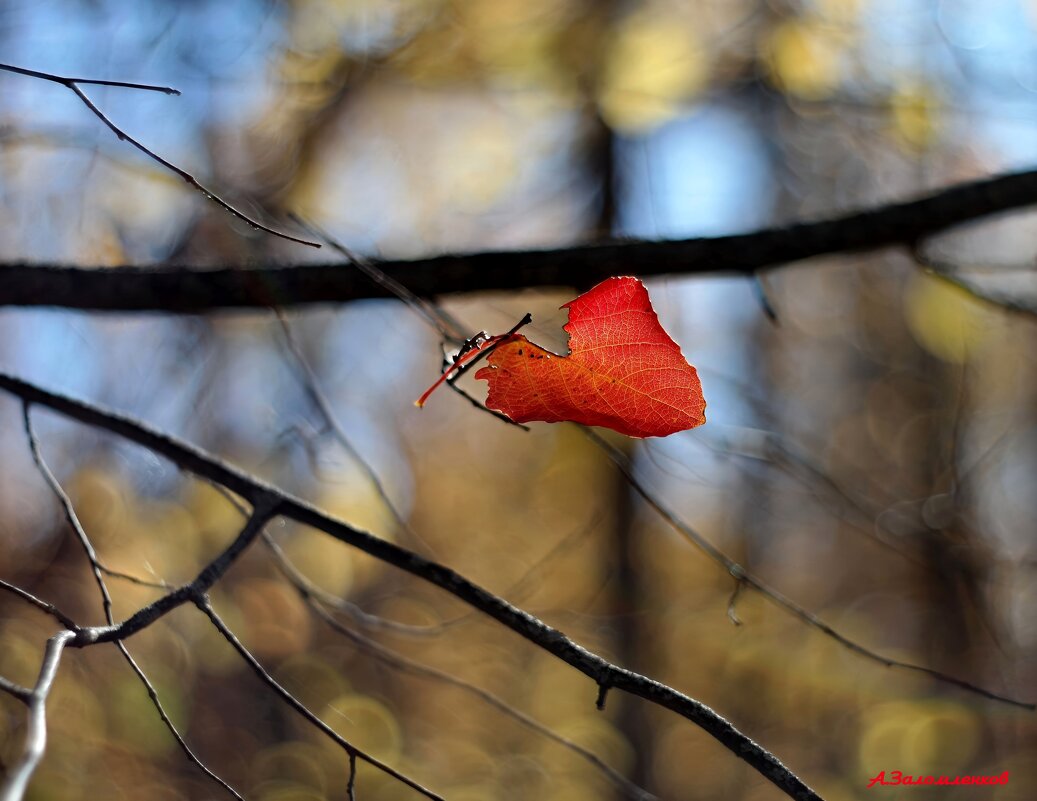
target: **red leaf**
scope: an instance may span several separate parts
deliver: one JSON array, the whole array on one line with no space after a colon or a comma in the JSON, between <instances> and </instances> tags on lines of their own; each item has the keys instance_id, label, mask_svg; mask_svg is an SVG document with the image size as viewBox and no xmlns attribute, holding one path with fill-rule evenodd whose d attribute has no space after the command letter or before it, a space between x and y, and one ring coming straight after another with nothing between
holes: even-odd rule
<instances>
[{"instance_id":1,"label":"red leaf","mask_svg":"<svg viewBox=\"0 0 1037 801\"><path fill-rule=\"evenodd\" d=\"M569 309L569 323L563 328L569 335L569 356L560 356L544 349L517 333L495 348L488 358L488 364L474 376L489 382L488 407L500 411L516 422L542 421L551 422L570 421L609 428L633 437L664 436L704 424L705 403L696 369L687 363L679 348L661 326L643 284L633 276L608 279L562 307Z\"/></svg>"}]
</instances>

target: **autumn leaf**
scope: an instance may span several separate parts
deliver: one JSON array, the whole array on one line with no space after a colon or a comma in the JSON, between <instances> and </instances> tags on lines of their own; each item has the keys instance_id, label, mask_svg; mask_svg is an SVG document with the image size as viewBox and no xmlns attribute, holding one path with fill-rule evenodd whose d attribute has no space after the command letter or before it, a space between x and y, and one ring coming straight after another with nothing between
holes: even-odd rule
<instances>
[{"instance_id":1,"label":"autumn leaf","mask_svg":"<svg viewBox=\"0 0 1037 801\"><path fill-rule=\"evenodd\" d=\"M569 335L569 356L556 355L516 333L494 344L485 366L474 375L490 384L486 405L519 423L534 421L556 422L569 421L610 428L632 437L664 436L704 424L705 402L696 370L684 359L679 347L661 327L644 285L636 277L612 277L562 307L569 309L569 320L564 329Z\"/></svg>"}]
</instances>

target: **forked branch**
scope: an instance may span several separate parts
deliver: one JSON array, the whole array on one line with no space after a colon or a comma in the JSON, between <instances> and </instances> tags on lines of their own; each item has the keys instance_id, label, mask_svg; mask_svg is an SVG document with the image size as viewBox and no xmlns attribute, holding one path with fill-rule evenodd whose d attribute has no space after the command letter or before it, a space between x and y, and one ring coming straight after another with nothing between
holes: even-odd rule
<instances>
[{"instance_id":1,"label":"forked branch","mask_svg":"<svg viewBox=\"0 0 1037 801\"><path fill-rule=\"evenodd\" d=\"M33 774L45 752L47 735L46 722L46 702L57 671L63 650L75 636L73 632L65 630L58 633L48 640L39 676L35 685L27 696L28 715L26 736L22 753L8 771L0 787L0 801L21 801Z\"/></svg>"},{"instance_id":2,"label":"forked branch","mask_svg":"<svg viewBox=\"0 0 1037 801\"><path fill-rule=\"evenodd\" d=\"M129 417L69 397L53 393L12 376L0 372L0 389L31 403L46 406L67 417L116 434L162 455L183 469L221 485L250 501L254 507L253 517L235 542L258 535L257 513L265 519L277 514L314 528L440 588L491 617L525 639L588 676L599 687L623 690L670 710L695 723L791 797L800 801L817 801L821 798L781 761L704 704L664 684L611 663L569 639L566 635L490 592L446 566L426 559L408 550L350 526L302 500L265 483L191 445ZM75 645L121 639L148 625L149 621L188 599L200 605L205 597L197 592L172 593L116 626L80 630L75 636ZM200 588L205 582L196 579L195 585Z\"/></svg>"},{"instance_id":3,"label":"forked branch","mask_svg":"<svg viewBox=\"0 0 1037 801\"><path fill-rule=\"evenodd\" d=\"M148 157L176 175L217 205L254 228L286 240L316 248L322 247L318 243L275 230L243 212L202 184L189 172L157 154L113 123L93 102L82 89L81 85L96 85L159 92L171 95L180 95L179 91L170 87L127 82L67 77L0 63L0 70L59 84L73 92L92 113L122 141L126 141Z\"/></svg>"}]
</instances>

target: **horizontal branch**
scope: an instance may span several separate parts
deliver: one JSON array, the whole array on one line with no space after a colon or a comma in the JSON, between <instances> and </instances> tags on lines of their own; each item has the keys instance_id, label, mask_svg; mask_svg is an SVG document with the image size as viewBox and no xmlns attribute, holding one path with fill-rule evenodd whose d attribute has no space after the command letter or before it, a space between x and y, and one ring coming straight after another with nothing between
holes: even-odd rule
<instances>
[{"instance_id":1,"label":"horizontal branch","mask_svg":"<svg viewBox=\"0 0 1037 801\"><path fill-rule=\"evenodd\" d=\"M615 665L574 642L562 633L471 581L450 568L423 558L401 547L350 526L302 500L261 481L199 449L129 417L65 396L55 394L12 376L0 372L0 389L26 401L48 407L70 418L113 433L152 450L186 470L217 483L255 503L270 504L268 514L280 515L314 528L440 588L491 617L530 642L587 675L604 690L611 688L626 691L674 712L696 724L792 798L802 801L820 801L820 797L771 753L745 735L708 706L664 684ZM95 629L89 639L98 643L127 632L118 626L106 631Z\"/></svg>"},{"instance_id":2,"label":"horizontal branch","mask_svg":"<svg viewBox=\"0 0 1037 801\"><path fill-rule=\"evenodd\" d=\"M751 274L759 270L826 254L869 250L896 245L912 246L928 236L965 222L1037 203L1037 169L955 185L912 201L889 204L828 219L728 236L670 241L615 241L554 249L473 253L371 262L392 281L423 297L480 291L552 286L586 288L613 275ZM87 310L200 313L219 309L285 307L395 296L390 285L372 283L362 272L340 263L199 269L177 266L94 268L47 264L16 264L0 266L0 306L45 306Z\"/></svg>"}]
</instances>

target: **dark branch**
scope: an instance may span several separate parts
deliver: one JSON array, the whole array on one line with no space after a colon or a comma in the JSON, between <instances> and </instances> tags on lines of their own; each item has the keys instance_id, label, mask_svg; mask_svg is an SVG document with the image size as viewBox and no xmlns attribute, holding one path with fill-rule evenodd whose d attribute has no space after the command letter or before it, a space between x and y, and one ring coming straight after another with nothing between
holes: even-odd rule
<instances>
[{"instance_id":1,"label":"dark branch","mask_svg":"<svg viewBox=\"0 0 1037 801\"><path fill-rule=\"evenodd\" d=\"M0 579L0 590L8 592L27 602L52 617L64 627L70 631L78 631L80 627L74 620L55 606L8 582Z\"/></svg>"},{"instance_id":2,"label":"dark branch","mask_svg":"<svg viewBox=\"0 0 1037 801\"><path fill-rule=\"evenodd\" d=\"M206 454L199 449L133 419L77 400L47 391L14 377L0 373L0 389L26 400L46 406L70 418L109 431L164 456L182 468L219 484L254 502L261 499L267 517L277 514L314 528L440 588L491 617L535 645L588 676L598 685L604 684L642 698L678 714L695 723L796 801L819 801L820 797L773 755L704 704L664 684L615 665L570 640L567 636L448 568L331 517L315 507ZM116 627L86 630L78 635L76 644L120 638L140 629L146 622L130 625L136 615ZM163 599L170 608L183 602L171 594ZM198 603L199 595L192 593L190 599ZM155 609L160 615L169 609ZM236 543L246 536L243 530Z\"/></svg>"},{"instance_id":3,"label":"dark branch","mask_svg":"<svg viewBox=\"0 0 1037 801\"><path fill-rule=\"evenodd\" d=\"M103 566L87 533L80 521L70 498L45 461L32 425L29 402L23 402L23 423L33 461L44 480L62 507L67 522L79 541L89 562L102 599L105 618L109 626L114 626L112 599L104 578L105 573L112 572ZM115 644L132 671L138 677L164 725L175 739L185 756L212 780L217 783L239 801L243 801L242 797L234 788L208 768L192 750L167 713L152 682L130 653L125 643L119 640ZM146 583L139 579L122 573L116 573L121 577L139 584Z\"/></svg>"},{"instance_id":4,"label":"dark branch","mask_svg":"<svg viewBox=\"0 0 1037 801\"><path fill-rule=\"evenodd\" d=\"M320 244L278 231L263 224L236 208L203 185L190 173L160 156L114 124L92 101L81 89L80 85L98 85L160 92L179 96L179 91L172 88L126 82L66 77L0 63L0 70L11 72L59 84L73 92L92 113L122 141L126 141L149 158L175 174L214 203L252 227L286 240L320 249Z\"/></svg>"},{"instance_id":5,"label":"dark branch","mask_svg":"<svg viewBox=\"0 0 1037 801\"><path fill-rule=\"evenodd\" d=\"M210 620L221 635L237 652L259 678L290 706L308 721L345 750L349 757L350 769L350 787L355 783L355 758L361 759L434 801L444 801L444 799L393 768L368 754L347 741L317 716L275 680L245 647L213 609L207 597L203 595L195 599L196 605Z\"/></svg>"},{"instance_id":6,"label":"dark branch","mask_svg":"<svg viewBox=\"0 0 1037 801\"><path fill-rule=\"evenodd\" d=\"M663 504L639 481L625 455L599 435L592 429L581 427L582 431L609 457L621 472L631 488L673 529L728 572L737 583L728 604L728 616L736 626L741 624L735 612L735 604L741 591L746 588L751 588L794 617L823 633L851 651L886 667L921 673L941 682L950 684L993 700L1033 711L1037 708L1037 704L1008 697L934 669L890 658L871 650L840 633L822 620L777 590L765 584L720 550Z\"/></svg>"},{"instance_id":7,"label":"dark branch","mask_svg":"<svg viewBox=\"0 0 1037 801\"><path fill-rule=\"evenodd\" d=\"M453 686L481 700L535 732L561 745L579 756L595 767L627 797L639 801L659 801L656 797L622 775L594 753L556 732L508 703L498 696L446 672L428 666L411 659L350 628L337 619L322 603L323 591L314 585L290 562L276 543L264 532L264 540L274 554L277 567L311 609L326 625L352 642L355 646L393 669Z\"/></svg>"},{"instance_id":8,"label":"dark branch","mask_svg":"<svg viewBox=\"0 0 1037 801\"><path fill-rule=\"evenodd\" d=\"M758 270L826 254L869 250L896 245L911 247L927 237L964 222L1037 203L1037 169L956 185L912 201L890 204L829 219L728 236L674 241L617 241L543 250L486 252L370 262L389 279L421 297L483 291L552 286L587 288L609 276L630 274L646 277L663 275L726 274L753 276ZM0 306L51 306L76 309L198 313L217 309L285 307L319 303L338 303L365 298L395 297L391 284L372 283L367 275L338 262L300 266L232 267L205 270L174 266L98 269L46 264L15 264L0 268Z\"/></svg>"},{"instance_id":9,"label":"dark branch","mask_svg":"<svg viewBox=\"0 0 1037 801\"><path fill-rule=\"evenodd\" d=\"M0 64L0 70L6 71L43 80L59 83L66 86L71 83L86 85L96 85L139 90L160 92L169 95L180 96L180 91L174 88L155 85L127 82L80 78L60 77L52 74L5 64Z\"/></svg>"},{"instance_id":10,"label":"dark branch","mask_svg":"<svg viewBox=\"0 0 1037 801\"><path fill-rule=\"evenodd\" d=\"M79 629L73 646L79 647L99 642L119 642L144 629L169 612L187 602L195 602L205 594L258 536L272 515L272 503L257 505L234 541L202 570L192 582L177 588L144 607L120 623Z\"/></svg>"}]
</instances>

